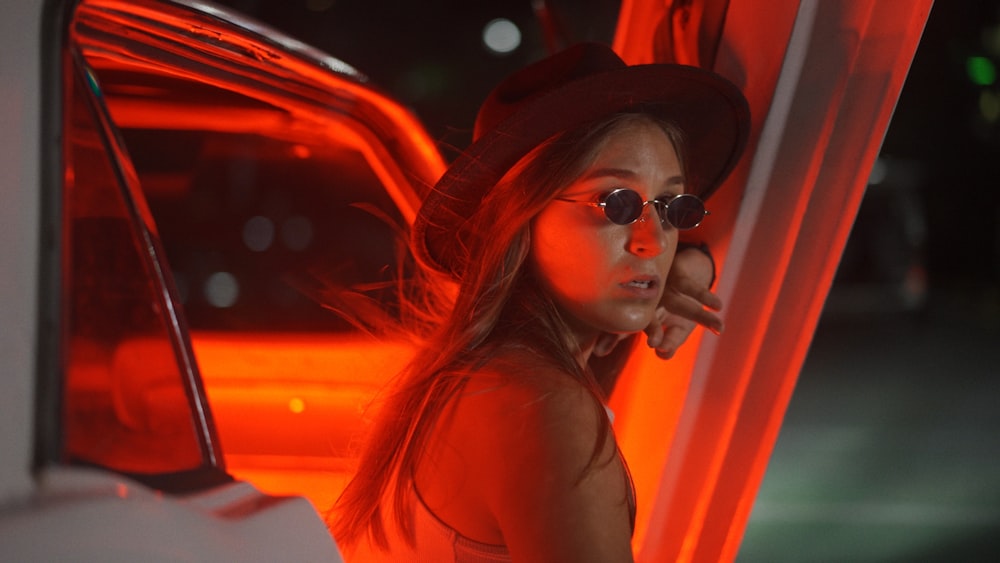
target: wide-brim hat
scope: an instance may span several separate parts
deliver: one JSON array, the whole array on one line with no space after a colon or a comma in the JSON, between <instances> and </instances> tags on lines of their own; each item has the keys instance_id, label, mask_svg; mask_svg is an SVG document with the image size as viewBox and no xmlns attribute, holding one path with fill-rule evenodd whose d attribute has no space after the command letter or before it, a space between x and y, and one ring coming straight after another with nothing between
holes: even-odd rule
<instances>
[{"instance_id":1,"label":"wide-brim hat","mask_svg":"<svg viewBox=\"0 0 1000 563\"><path fill-rule=\"evenodd\" d=\"M686 187L704 199L714 192L730 173L746 146L750 125L749 106L738 87L717 74L695 67L672 64L652 64L629 66L606 45L583 42L515 72L494 89L480 108L471 145L453 162L426 197L415 220L412 233L417 259L438 270L459 277L465 268L458 254L460 226L471 216L487 192L523 157L552 136L620 112L645 112L676 125L683 133Z\"/></svg>"}]
</instances>

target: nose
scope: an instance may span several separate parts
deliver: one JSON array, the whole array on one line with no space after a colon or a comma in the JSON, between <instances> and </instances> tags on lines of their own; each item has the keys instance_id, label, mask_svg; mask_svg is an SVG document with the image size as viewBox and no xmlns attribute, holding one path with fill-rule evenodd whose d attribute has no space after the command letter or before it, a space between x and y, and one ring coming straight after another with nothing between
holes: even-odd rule
<instances>
[{"instance_id":1,"label":"nose","mask_svg":"<svg viewBox=\"0 0 1000 563\"><path fill-rule=\"evenodd\" d=\"M667 246L669 233L675 229L670 224L662 224L653 205L647 205L638 219L629 226L630 230L628 244L628 251L636 256L645 257L655 257L662 253Z\"/></svg>"}]
</instances>

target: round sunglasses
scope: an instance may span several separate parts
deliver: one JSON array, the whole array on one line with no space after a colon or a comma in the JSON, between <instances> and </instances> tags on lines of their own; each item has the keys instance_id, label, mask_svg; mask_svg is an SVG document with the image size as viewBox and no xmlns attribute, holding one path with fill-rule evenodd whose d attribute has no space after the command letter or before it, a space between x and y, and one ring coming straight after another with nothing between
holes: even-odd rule
<instances>
[{"instance_id":1,"label":"round sunglasses","mask_svg":"<svg viewBox=\"0 0 1000 563\"><path fill-rule=\"evenodd\" d=\"M646 205L653 204L664 227L668 224L679 230L689 230L698 226L709 212L705 209L703 201L697 196L692 194L681 194L662 199L658 198L646 201L634 190L626 188L617 188L601 197L599 202L561 198L555 198L560 201L585 204L595 207L602 208L608 220L619 225L629 225L641 217Z\"/></svg>"}]
</instances>

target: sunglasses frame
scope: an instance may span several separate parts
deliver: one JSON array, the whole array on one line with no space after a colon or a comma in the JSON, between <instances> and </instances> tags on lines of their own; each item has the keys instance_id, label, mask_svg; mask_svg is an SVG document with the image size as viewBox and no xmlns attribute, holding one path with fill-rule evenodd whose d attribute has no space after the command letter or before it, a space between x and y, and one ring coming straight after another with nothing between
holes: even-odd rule
<instances>
[{"instance_id":1,"label":"sunglasses frame","mask_svg":"<svg viewBox=\"0 0 1000 563\"><path fill-rule=\"evenodd\" d=\"M609 222L619 225L629 225L639 220L643 215L645 208L648 204L653 204L657 211L657 215L664 226L668 224L676 229L683 231L690 230L698 227L710 212L704 208L704 202L697 195L686 193L674 195L665 200L658 198L643 201L640 195L634 189L619 187L601 196L601 201L596 202L559 197L554 199L560 201L585 204L589 206L603 209L605 216ZM613 195L622 191L634 193L641 205L635 217L627 222L623 223L612 220L608 214L607 207L607 199ZM670 205L682 198L694 198L702 204L703 215L692 227L681 227L670 222L668 213ZM659 207L655 206L662 206L662 213Z\"/></svg>"}]
</instances>

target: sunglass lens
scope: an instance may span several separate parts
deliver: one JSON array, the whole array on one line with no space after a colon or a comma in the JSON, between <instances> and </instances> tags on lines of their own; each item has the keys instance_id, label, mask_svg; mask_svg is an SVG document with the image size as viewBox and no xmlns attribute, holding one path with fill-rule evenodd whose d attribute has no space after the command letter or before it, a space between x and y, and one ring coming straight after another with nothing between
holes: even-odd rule
<instances>
[{"instance_id":1,"label":"sunglass lens","mask_svg":"<svg viewBox=\"0 0 1000 563\"><path fill-rule=\"evenodd\" d=\"M621 225L626 225L631 223L637 219L641 215L643 207L643 201L640 195L634 191L627 189L618 189L607 195L604 200L604 210L608 219L614 223Z\"/></svg>"},{"instance_id":2,"label":"sunglass lens","mask_svg":"<svg viewBox=\"0 0 1000 563\"><path fill-rule=\"evenodd\" d=\"M676 228L680 230L686 230L695 228L700 224L705 215L705 210L704 205L700 198L692 194L683 194L671 200L665 211L667 221Z\"/></svg>"}]
</instances>

